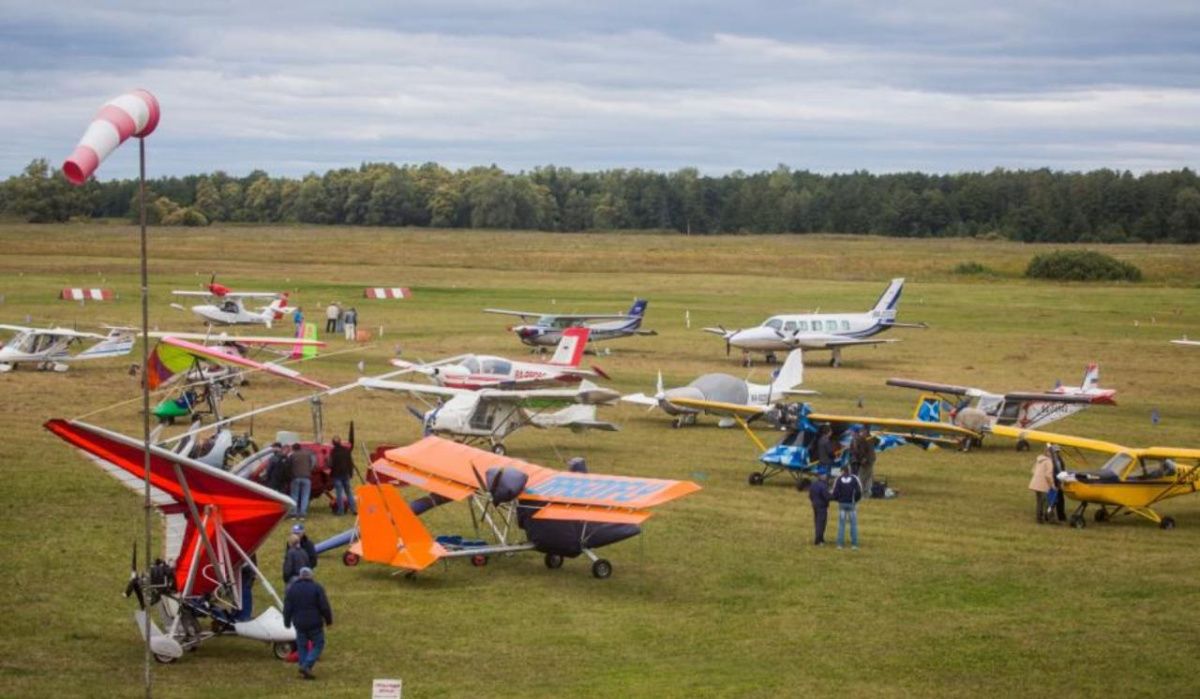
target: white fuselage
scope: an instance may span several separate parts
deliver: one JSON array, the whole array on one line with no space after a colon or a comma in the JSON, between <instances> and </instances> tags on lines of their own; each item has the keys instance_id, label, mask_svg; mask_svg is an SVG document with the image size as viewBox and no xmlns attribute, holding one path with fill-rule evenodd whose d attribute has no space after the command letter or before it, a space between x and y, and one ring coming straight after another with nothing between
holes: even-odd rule
<instances>
[{"instance_id":1,"label":"white fuselage","mask_svg":"<svg viewBox=\"0 0 1200 699\"><path fill-rule=\"evenodd\" d=\"M220 325L259 324L270 327L276 314L263 311L253 312L246 310L243 302L239 299L231 299L218 304L205 304L193 306L190 310L206 323Z\"/></svg>"},{"instance_id":2,"label":"white fuselage","mask_svg":"<svg viewBox=\"0 0 1200 699\"><path fill-rule=\"evenodd\" d=\"M428 373L434 382L441 386L474 390L501 385L528 388L578 383L582 377L578 374L565 372L561 367L549 364L513 361L502 357L468 355L457 363L433 367Z\"/></svg>"},{"instance_id":3,"label":"white fuselage","mask_svg":"<svg viewBox=\"0 0 1200 699\"><path fill-rule=\"evenodd\" d=\"M22 363L44 364L60 371L65 370L68 362L110 358L129 354L133 347L134 337L132 331L115 329L106 336L75 333L71 331L48 332L35 329L17 331L10 341L0 347L0 371L7 371ZM71 355L71 347L85 341L94 344L80 352ZM59 334L59 332L70 332L74 334Z\"/></svg>"},{"instance_id":4,"label":"white fuselage","mask_svg":"<svg viewBox=\"0 0 1200 699\"><path fill-rule=\"evenodd\" d=\"M885 331L895 319L895 310L877 312L832 314L802 314L773 316L757 327L732 332L728 337L729 345L748 351L775 352L797 348L808 349L826 349L840 341L864 339Z\"/></svg>"}]
</instances>

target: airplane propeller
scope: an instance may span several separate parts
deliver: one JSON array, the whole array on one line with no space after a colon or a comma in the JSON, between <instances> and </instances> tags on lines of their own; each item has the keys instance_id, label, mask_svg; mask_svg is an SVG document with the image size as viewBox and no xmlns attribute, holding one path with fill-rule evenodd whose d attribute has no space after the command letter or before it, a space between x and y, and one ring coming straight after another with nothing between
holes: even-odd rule
<instances>
[{"instance_id":1,"label":"airplane propeller","mask_svg":"<svg viewBox=\"0 0 1200 699\"><path fill-rule=\"evenodd\" d=\"M661 370L659 370L657 377L655 400L660 404L664 401L666 397L663 379ZM647 411L648 412L653 410L656 406L650 406Z\"/></svg>"}]
</instances>

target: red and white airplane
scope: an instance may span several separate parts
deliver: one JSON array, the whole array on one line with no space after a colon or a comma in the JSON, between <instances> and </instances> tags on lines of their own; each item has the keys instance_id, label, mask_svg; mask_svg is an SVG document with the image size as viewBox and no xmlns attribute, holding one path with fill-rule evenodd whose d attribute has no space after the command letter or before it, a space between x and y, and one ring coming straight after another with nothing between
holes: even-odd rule
<instances>
[{"instance_id":1,"label":"red and white airplane","mask_svg":"<svg viewBox=\"0 0 1200 699\"><path fill-rule=\"evenodd\" d=\"M496 356L465 354L425 364L414 363L394 358L391 363L404 371L386 375L391 376L410 371L426 375L439 386L470 390L489 388L523 388L548 387L577 383L586 378L598 377L608 379L608 375L597 367L586 369L579 366L589 338L590 328L574 327L565 330L549 363L515 361Z\"/></svg>"}]
</instances>

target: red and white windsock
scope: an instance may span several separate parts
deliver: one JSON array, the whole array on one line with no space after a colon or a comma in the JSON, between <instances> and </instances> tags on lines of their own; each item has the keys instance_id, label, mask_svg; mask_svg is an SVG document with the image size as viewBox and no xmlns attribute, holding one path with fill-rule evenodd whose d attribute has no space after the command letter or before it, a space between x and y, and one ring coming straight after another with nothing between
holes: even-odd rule
<instances>
[{"instance_id":1,"label":"red and white windsock","mask_svg":"<svg viewBox=\"0 0 1200 699\"><path fill-rule=\"evenodd\" d=\"M75 185L82 185L93 173L107 156L131 136L143 138L153 132L159 122L160 112L159 104L155 97L147 91L139 89L112 99L103 106L87 129L76 148L63 164L63 172L69 182Z\"/></svg>"}]
</instances>

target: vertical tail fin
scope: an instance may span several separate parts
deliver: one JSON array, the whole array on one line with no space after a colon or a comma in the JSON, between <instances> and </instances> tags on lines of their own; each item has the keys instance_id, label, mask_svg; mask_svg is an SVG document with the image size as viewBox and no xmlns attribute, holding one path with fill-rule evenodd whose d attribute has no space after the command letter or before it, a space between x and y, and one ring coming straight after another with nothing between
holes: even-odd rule
<instances>
[{"instance_id":1,"label":"vertical tail fin","mask_svg":"<svg viewBox=\"0 0 1200 699\"><path fill-rule=\"evenodd\" d=\"M590 336L590 329L585 327L572 327L564 330L561 338L549 363L562 366L578 367Z\"/></svg>"},{"instance_id":2,"label":"vertical tail fin","mask_svg":"<svg viewBox=\"0 0 1200 699\"><path fill-rule=\"evenodd\" d=\"M1099 388L1100 374L1099 368L1097 363L1093 362L1086 367L1081 385L1081 389L1086 390Z\"/></svg>"},{"instance_id":3,"label":"vertical tail fin","mask_svg":"<svg viewBox=\"0 0 1200 699\"><path fill-rule=\"evenodd\" d=\"M628 315L638 318L639 320L643 318L648 302L645 298L636 298L633 304L628 311Z\"/></svg>"},{"instance_id":4,"label":"vertical tail fin","mask_svg":"<svg viewBox=\"0 0 1200 699\"><path fill-rule=\"evenodd\" d=\"M415 571L424 569L440 558L446 552L434 540L429 532L395 488L389 485L365 484L356 489L359 510L358 523L363 559Z\"/></svg>"},{"instance_id":5,"label":"vertical tail fin","mask_svg":"<svg viewBox=\"0 0 1200 699\"><path fill-rule=\"evenodd\" d=\"M875 304L871 311L873 315L887 319L894 319L905 280L904 278L894 278L887 288L879 298Z\"/></svg>"},{"instance_id":6,"label":"vertical tail fin","mask_svg":"<svg viewBox=\"0 0 1200 699\"><path fill-rule=\"evenodd\" d=\"M784 363L771 383L771 394L773 395L803 384L803 374L804 370L803 359L803 350L795 349L789 353Z\"/></svg>"}]
</instances>

